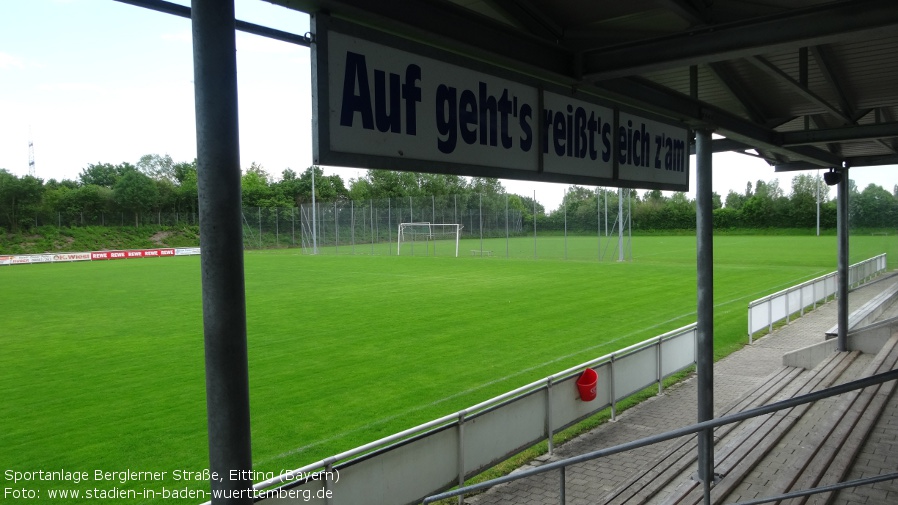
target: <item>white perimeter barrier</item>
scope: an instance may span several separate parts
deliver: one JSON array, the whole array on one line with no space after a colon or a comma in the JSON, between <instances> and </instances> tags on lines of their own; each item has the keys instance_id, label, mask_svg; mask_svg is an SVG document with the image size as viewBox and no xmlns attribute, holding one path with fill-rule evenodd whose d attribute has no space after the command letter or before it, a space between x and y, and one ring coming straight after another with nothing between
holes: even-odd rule
<instances>
[{"instance_id":1,"label":"white perimeter barrier","mask_svg":"<svg viewBox=\"0 0 898 505\"><path fill-rule=\"evenodd\" d=\"M266 502L275 501L337 505L377 504L392 505L419 503L424 497L452 487L517 453L551 437L555 433L609 407L614 419L617 402L656 383L660 394L664 378L695 364L696 325L692 324L563 371L455 413L269 479L254 486L255 494ZM587 367L595 370L598 376L593 401L582 401L576 382Z\"/></svg>"},{"instance_id":2,"label":"white perimeter barrier","mask_svg":"<svg viewBox=\"0 0 898 505\"><path fill-rule=\"evenodd\" d=\"M117 250L82 252L32 254L26 255L0 255L0 266L5 265L49 263L83 261L112 260L157 257L168 257L188 255L200 255L200 247L192 248L160 248L129 250Z\"/></svg>"},{"instance_id":3,"label":"white perimeter barrier","mask_svg":"<svg viewBox=\"0 0 898 505\"><path fill-rule=\"evenodd\" d=\"M753 334L764 329L772 331L774 323L784 320L789 323L791 315L797 312L802 316L806 307L812 307L816 310L817 303L837 294L838 288L838 277L836 271L750 302L748 308L748 325L749 343L753 343ZM849 271L849 286L855 287L886 271L886 254L882 254L850 266Z\"/></svg>"}]
</instances>

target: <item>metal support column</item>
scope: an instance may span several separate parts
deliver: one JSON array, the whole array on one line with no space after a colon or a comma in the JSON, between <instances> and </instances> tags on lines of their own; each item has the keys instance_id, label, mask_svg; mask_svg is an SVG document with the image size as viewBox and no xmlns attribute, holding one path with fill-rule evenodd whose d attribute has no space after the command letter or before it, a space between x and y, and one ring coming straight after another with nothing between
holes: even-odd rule
<instances>
[{"instance_id":1,"label":"metal support column","mask_svg":"<svg viewBox=\"0 0 898 505\"><path fill-rule=\"evenodd\" d=\"M211 488L231 496L213 499L213 503L253 504L249 474L252 468L244 274L237 96L234 0L192 0L192 21L200 226L202 293L210 471L225 478L210 480ZM242 478L231 479L232 471Z\"/></svg>"},{"instance_id":2,"label":"metal support column","mask_svg":"<svg viewBox=\"0 0 898 505\"><path fill-rule=\"evenodd\" d=\"M837 204L838 264L838 323L837 348L841 353L848 350L847 341L849 308L848 304L850 279L849 278L849 222L848 213L849 205L848 201L849 195L849 176L847 167L840 172L842 176L838 185Z\"/></svg>"},{"instance_id":3,"label":"metal support column","mask_svg":"<svg viewBox=\"0 0 898 505\"><path fill-rule=\"evenodd\" d=\"M713 419L713 277L712 164L711 131L696 131L696 163L697 181L696 185L697 245L697 398L697 421L701 422ZM714 463L713 430L709 429L698 433L698 479L703 482L705 490L704 502L710 505L710 487L714 480Z\"/></svg>"}]
</instances>

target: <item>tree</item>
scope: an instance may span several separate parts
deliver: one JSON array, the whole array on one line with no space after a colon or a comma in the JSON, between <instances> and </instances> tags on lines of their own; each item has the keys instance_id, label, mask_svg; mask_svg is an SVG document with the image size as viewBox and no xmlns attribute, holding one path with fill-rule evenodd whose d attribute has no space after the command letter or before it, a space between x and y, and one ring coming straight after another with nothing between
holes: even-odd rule
<instances>
[{"instance_id":1,"label":"tree","mask_svg":"<svg viewBox=\"0 0 898 505\"><path fill-rule=\"evenodd\" d=\"M29 223L34 223L34 217L39 208L43 191L43 180L29 175L19 178L4 169L0 169L0 225L7 227L10 231L15 232L21 228L29 226Z\"/></svg>"},{"instance_id":2,"label":"tree","mask_svg":"<svg viewBox=\"0 0 898 505\"><path fill-rule=\"evenodd\" d=\"M725 200L725 208L737 211L741 209L744 205L748 197L730 190Z\"/></svg>"},{"instance_id":3,"label":"tree","mask_svg":"<svg viewBox=\"0 0 898 505\"><path fill-rule=\"evenodd\" d=\"M488 194L495 195L502 194L506 191L498 179L494 178L480 177L473 177L470 181L468 186L471 193L474 194Z\"/></svg>"},{"instance_id":4,"label":"tree","mask_svg":"<svg viewBox=\"0 0 898 505\"><path fill-rule=\"evenodd\" d=\"M822 183L817 177L806 174L801 174L794 177L792 181L792 191L789 199L791 203L788 210L790 226L801 227L812 227L816 226L817 207L818 194L821 202L825 202L827 190L820 187Z\"/></svg>"},{"instance_id":5,"label":"tree","mask_svg":"<svg viewBox=\"0 0 898 505\"><path fill-rule=\"evenodd\" d=\"M154 180L166 180L173 183L176 181L176 173L175 164L172 159L168 154L161 156L157 154L149 154L141 157L136 166L137 170Z\"/></svg>"},{"instance_id":6,"label":"tree","mask_svg":"<svg viewBox=\"0 0 898 505\"><path fill-rule=\"evenodd\" d=\"M417 175L411 172L405 172L386 170L372 170L367 171L366 180L367 178L369 189L369 197L375 199L414 196L418 196L420 192Z\"/></svg>"},{"instance_id":7,"label":"tree","mask_svg":"<svg viewBox=\"0 0 898 505\"><path fill-rule=\"evenodd\" d=\"M462 177L453 175L431 174L422 173L418 175L418 184L421 194L439 196L463 194L467 188L467 181Z\"/></svg>"},{"instance_id":8,"label":"tree","mask_svg":"<svg viewBox=\"0 0 898 505\"><path fill-rule=\"evenodd\" d=\"M270 177L263 167L253 162L241 178L242 198L242 203L244 207L269 207L271 202L274 198L275 194L269 185L270 181Z\"/></svg>"},{"instance_id":9,"label":"tree","mask_svg":"<svg viewBox=\"0 0 898 505\"><path fill-rule=\"evenodd\" d=\"M94 185L112 189L119 178L126 172L136 170L134 166L126 162L117 165L113 165L109 163L104 163L90 164L82 170L79 176L79 180L82 185Z\"/></svg>"},{"instance_id":10,"label":"tree","mask_svg":"<svg viewBox=\"0 0 898 505\"><path fill-rule=\"evenodd\" d=\"M853 226L875 228L893 227L898 217L898 201L885 189L875 184L870 184L861 192L851 197L850 202L850 221Z\"/></svg>"},{"instance_id":11,"label":"tree","mask_svg":"<svg viewBox=\"0 0 898 505\"><path fill-rule=\"evenodd\" d=\"M335 174L329 176L325 176L322 169L317 166L310 166L298 177L302 184L303 194L308 196L306 201L311 202L311 190L313 173L315 180L315 193L316 201L332 201L346 199L349 193L345 187L342 178Z\"/></svg>"},{"instance_id":12,"label":"tree","mask_svg":"<svg viewBox=\"0 0 898 505\"><path fill-rule=\"evenodd\" d=\"M135 221L135 226L139 226L139 213L148 211L153 208L157 203L159 196L156 184L150 177L138 171L135 170L127 172L118 179L113 189L114 199L123 209L128 210L134 213Z\"/></svg>"},{"instance_id":13,"label":"tree","mask_svg":"<svg viewBox=\"0 0 898 505\"><path fill-rule=\"evenodd\" d=\"M191 162L182 162L175 164L174 168L175 178L177 182L177 187L176 191L177 199L177 208L196 212L198 205L198 179L196 159Z\"/></svg>"}]
</instances>

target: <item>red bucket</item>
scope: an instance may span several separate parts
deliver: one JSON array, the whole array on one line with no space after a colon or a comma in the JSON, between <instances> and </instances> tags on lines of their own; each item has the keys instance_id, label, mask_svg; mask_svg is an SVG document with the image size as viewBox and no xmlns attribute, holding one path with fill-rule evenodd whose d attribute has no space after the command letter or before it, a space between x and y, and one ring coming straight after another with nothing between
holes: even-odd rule
<instances>
[{"instance_id":1,"label":"red bucket","mask_svg":"<svg viewBox=\"0 0 898 505\"><path fill-rule=\"evenodd\" d=\"M581 375L576 382L577 387L582 401L593 401L596 397L596 391L598 374L593 368L587 368Z\"/></svg>"}]
</instances>

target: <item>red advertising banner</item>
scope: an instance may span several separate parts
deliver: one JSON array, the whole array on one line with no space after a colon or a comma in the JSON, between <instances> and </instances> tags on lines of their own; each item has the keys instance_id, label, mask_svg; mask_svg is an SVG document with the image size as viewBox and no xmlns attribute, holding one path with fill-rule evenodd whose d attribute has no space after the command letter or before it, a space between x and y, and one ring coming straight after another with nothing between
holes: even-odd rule
<instances>
[{"instance_id":1,"label":"red advertising banner","mask_svg":"<svg viewBox=\"0 0 898 505\"><path fill-rule=\"evenodd\" d=\"M49 254L14 255L0 255L0 265L44 263L82 261L89 261L157 257L173 257L183 255L195 255L200 254L200 248L157 248L155 249L98 251Z\"/></svg>"},{"instance_id":2,"label":"red advertising banner","mask_svg":"<svg viewBox=\"0 0 898 505\"><path fill-rule=\"evenodd\" d=\"M126 259L127 257L127 251L96 251L91 253L91 259L94 260Z\"/></svg>"}]
</instances>

